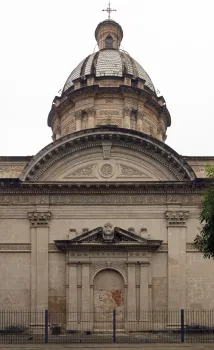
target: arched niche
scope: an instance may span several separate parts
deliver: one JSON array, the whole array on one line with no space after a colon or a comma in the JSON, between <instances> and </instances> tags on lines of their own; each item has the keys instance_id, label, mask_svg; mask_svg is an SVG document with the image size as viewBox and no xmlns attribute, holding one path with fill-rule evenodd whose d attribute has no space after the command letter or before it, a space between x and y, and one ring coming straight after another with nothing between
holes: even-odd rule
<instances>
[{"instance_id":1,"label":"arched niche","mask_svg":"<svg viewBox=\"0 0 214 350\"><path fill-rule=\"evenodd\" d=\"M117 270L109 268L100 270L95 276L93 283L94 290L93 297L94 310L95 316L96 328L105 328L105 324L112 322L112 316L113 310L116 310L117 316L117 322L119 322L118 326L121 327L124 320L124 306L125 302L124 287L124 278Z\"/></svg>"}]
</instances>

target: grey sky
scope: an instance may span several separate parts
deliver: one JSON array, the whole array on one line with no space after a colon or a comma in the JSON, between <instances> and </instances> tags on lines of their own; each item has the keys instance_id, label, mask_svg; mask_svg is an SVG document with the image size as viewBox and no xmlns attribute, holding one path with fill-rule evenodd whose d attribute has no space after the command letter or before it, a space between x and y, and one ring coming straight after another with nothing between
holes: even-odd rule
<instances>
[{"instance_id":1,"label":"grey sky","mask_svg":"<svg viewBox=\"0 0 214 350\"><path fill-rule=\"evenodd\" d=\"M98 23L106 18L106 13L100 11L108 6L108 0L5 0L0 0L0 33L1 37L0 74L1 122L0 155L32 155L51 142L51 130L47 125L47 117L54 97L62 87L69 74L81 60L93 52L95 45L94 31ZM214 0L112 0L112 7L118 10L112 17L122 25L124 33L122 47L143 66L152 79L154 84L164 97L172 118L172 125L168 130L167 144L183 155L214 155L213 139L214 115L213 107L214 97L214 22L213 18L214 8Z\"/></svg>"}]
</instances>

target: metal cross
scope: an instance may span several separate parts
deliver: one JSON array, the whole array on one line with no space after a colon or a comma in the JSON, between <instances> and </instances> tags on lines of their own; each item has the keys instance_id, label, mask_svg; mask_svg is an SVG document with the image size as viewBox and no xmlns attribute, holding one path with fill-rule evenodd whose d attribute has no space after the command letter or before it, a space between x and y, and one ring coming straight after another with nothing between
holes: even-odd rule
<instances>
[{"instance_id":1,"label":"metal cross","mask_svg":"<svg viewBox=\"0 0 214 350\"><path fill-rule=\"evenodd\" d=\"M118 11L116 10L111 8L111 5L109 0L108 8L106 9L101 10L104 11L108 12L108 19L110 19L111 13L111 12Z\"/></svg>"}]
</instances>

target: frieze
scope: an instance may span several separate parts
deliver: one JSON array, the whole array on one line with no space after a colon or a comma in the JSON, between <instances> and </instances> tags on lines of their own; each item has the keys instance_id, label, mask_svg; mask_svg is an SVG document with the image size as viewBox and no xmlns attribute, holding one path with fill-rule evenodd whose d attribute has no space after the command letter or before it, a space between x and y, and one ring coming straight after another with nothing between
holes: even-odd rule
<instances>
[{"instance_id":1,"label":"frieze","mask_svg":"<svg viewBox=\"0 0 214 350\"><path fill-rule=\"evenodd\" d=\"M19 205L38 204L49 204L49 196L47 195L31 195L33 196L25 195L0 195L0 204L9 204L14 205L21 204Z\"/></svg>"},{"instance_id":2,"label":"frieze","mask_svg":"<svg viewBox=\"0 0 214 350\"><path fill-rule=\"evenodd\" d=\"M100 87L112 87L110 86L115 87L119 87L120 83L121 82L115 81L117 82L113 81L100 81L99 84Z\"/></svg>"},{"instance_id":3,"label":"frieze","mask_svg":"<svg viewBox=\"0 0 214 350\"><path fill-rule=\"evenodd\" d=\"M100 116L113 116L117 115L118 116L120 115L120 111L118 110L100 110L99 113Z\"/></svg>"},{"instance_id":4,"label":"frieze","mask_svg":"<svg viewBox=\"0 0 214 350\"><path fill-rule=\"evenodd\" d=\"M52 195L54 194L46 195L11 195L7 194L3 195L0 195L0 205L25 205L48 204L56 205L59 204L69 205L70 204L107 204L127 204L131 205L142 204L173 204L190 205L194 205L198 206L203 198L203 195L197 194L194 195L190 194L154 194L156 193L149 194L145 191L138 190L138 194L129 195L125 193L123 194L118 194L116 190L109 189L109 194L106 193L106 191L97 190L96 192L84 191L77 194L61 194Z\"/></svg>"},{"instance_id":5,"label":"frieze","mask_svg":"<svg viewBox=\"0 0 214 350\"><path fill-rule=\"evenodd\" d=\"M0 176L1 174L1 173L8 172L13 172L18 173L22 171L24 169L25 165L0 165Z\"/></svg>"},{"instance_id":6,"label":"frieze","mask_svg":"<svg viewBox=\"0 0 214 350\"><path fill-rule=\"evenodd\" d=\"M0 244L0 251L14 252L15 251L27 251L27 252L31 251L31 244L18 244L20 243L14 244L15 243L11 244L10 243L6 244Z\"/></svg>"},{"instance_id":7,"label":"frieze","mask_svg":"<svg viewBox=\"0 0 214 350\"><path fill-rule=\"evenodd\" d=\"M144 252L131 252L127 254L130 256L128 257L143 257L141 256L145 257L149 257L148 253Z\"/></svg>"}]
</instances>

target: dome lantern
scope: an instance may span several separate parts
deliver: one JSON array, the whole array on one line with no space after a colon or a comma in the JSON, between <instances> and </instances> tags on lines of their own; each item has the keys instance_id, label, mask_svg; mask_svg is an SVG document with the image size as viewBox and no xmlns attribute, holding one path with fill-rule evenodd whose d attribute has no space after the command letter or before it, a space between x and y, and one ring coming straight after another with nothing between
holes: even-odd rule
<instances>
[{"instance_id":1,"label":"dome lantern","mask_svg":"<svg viewBox=\"0 0 214 350\"><path fill-rule=\"evenodd\" d=\"M98 25L95 31L95 38L96 38L99 49L99 50L106 49L118 49L120 48L120 44L122 40L123 36L123 32L122 28L118 23L111 19L108 19L98 24Z\"/></svg>"}]
</instances>

